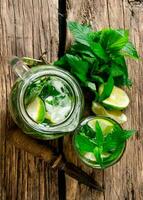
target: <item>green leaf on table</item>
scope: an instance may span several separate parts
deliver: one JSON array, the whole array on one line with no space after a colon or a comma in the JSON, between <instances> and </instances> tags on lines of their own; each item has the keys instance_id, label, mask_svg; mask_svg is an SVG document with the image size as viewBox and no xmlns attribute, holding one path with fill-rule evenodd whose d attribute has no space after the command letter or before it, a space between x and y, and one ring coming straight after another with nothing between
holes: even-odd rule
<instances>
[{"instance_id":1,"label":"green leaf on table","mask_svg":"<svg viewBox=\"0 0 143 200\"><path fill-rule=\"evenodd\" d=\"M119 56L111 59L113 59L113 64L115 64L119 66L123 73L120 77L114 76L114 79L115 85L119 86L123 86L125 85L129 87L133 84L132 83L130 79L128 77L128 72L127 65L125 61L125 58L123 56Z\"/></svg>"},{"instance_id":2,"label":"green leaf on table","mask_svg":"<svg viewBox=\"0 0 143 200\"><path fill-rule=\"evenodd\" d=\"M126 77L127 79L128 77L128 72L127 65L125 61L125 58L123 56L119 56L114 58L113 59L113 63L114 63L119 66L120 66L120 67L124 73L124 74Z\"/></svg>"},{"instance_id":3,"label":"green leaf on table","mask_svg":"<svg viewBox=\"0 0 143 200\"><path fill-rule=\"evenodd\" d=\"M82 44L89 46L89 43L90 37L88 37L88 35L92 30L90 26L80 24L80 23L72 21L69 21L67 24L67 25L69 29L73 35L75 40L76 41Z\"/></svg>"},{"instance_id":4,"label":"green leaf on table","mask_svg":"<svg viewBox=\"0 0 143 200\"><path fill-rule=\"evenodd\" d=\"M110 45L108 47L110 50L117 51L121 50L127 43L128 41L129 34L128 30L116 30L112 39L112 41ZM114 37L114 41L113 39Z\"/></svg>"},{"instance_id":5,"label":"green leaf on table","mask_svg":"<svg viewBox=\"0 0 143 200\"><path fill-rule=\"evenodd\" d=\"M90 46L93 51L95 54L96 55L100 58L106 61L108 60L108 57L105 51L102 47L100 43L97 43L94 42L90 43Z\"/></svg>"},{"instance_id":6,"label":"green leaf on table","mask_svg":"<svg viewBox=\"0 0 143 200\"><path fill-rule=\"evenodd\" d=\"M79 57L68 54L66 54L67 59L69 66L70 64L71 69L71 73L75 75L81 82L85 83L87 80L87 75L89 67L88 63L84 61L80 58Z\"/></svg>"},{"instance_id":7,"label":"green leaf on table","mask_svg":"<svg viewBox=\"0 0 143 200\"><path fill-rule=\"evenodd\" d=\"M96 82L101 84L105 82L104 81L102 77L96 75L92 75L91 78L92 80Z\"/></svg>"},{"instance_id":8,"label":"green leaf on table","mask_svg":"<svg viewBox=\"0 0 143 200\"><path fill-rule=\"evenodd\" d=\"M77 54L78 53L79 54L80 52L81 56L86 55L92 58L96 57L95 56L95 55L91 49L91 48L86 45L82 44L77 42L78 43L73 44L70 49L70 51L69 49L70 53Z\"/></svg>"},{"instance_id":9,"label":"green leaf on table","mask_svg":"<svg viewBox=\"0 0 143 200\"><path fill-rule=\"evenodd\" d=\"M125 141L126 140L133 136L136 132L136 130L122 130L121 136L121 140Z\"/></svg>"},{"instance_id":10,"label":"green leaf on table","mask_svg":"<svg viewBox=\"0 0 143 200\"><path fill-rule=\"evenodd\" d=\"M128 42L122 50L121 49L121 54L125 56L128 56L134 59L139 59L139 56L134 46L131 42Z\"/></svg>"},{"instance_id":11,"label":"green leaf on table","mask_svg":"<svg viewBox=\"0 0 143 200\"><path fill-rule=\"evenodd\" d=\"M99 94L95 91L94 82L96 85L96 87L105 82L108 82L107 78L111 76L114 78L114 84L117 86L126 86L131 87L131 82L128 77L128 70L127 65L125 61L125 56L129 56L132 58L139 58L136 50L132 43L129 40L129 34L128 30L118 29L111 29L109 28L98 31L93 31L90 26L80 24L72 21L67 23L70 30L74 38L74 42L68 50L66 55L63 56L60 60L55 62L54 64L63 68L67 70L75 76L80 82L82 86L90 88L95 94L97 99ZM110 95L111 87L106 88L107 90L102 94L102 98L100 98L101 102L106 97Z\"/></svg>"},{"instance_id":12,"label":"green leaf on table","mask_svg":"<svg viewBox=\"0 0 143 200\"><path fill-rule=\"evenodd\" d=\"M53 63L54 66L58 66L67 70L70 71L70 67L67 60L66 54L63 56L58 60Z\"/></svg>"},{"instance_id":13,"label":"green leaf on table","mask_svg":"<svg viewBox=\"0 0 143 200\"><path fill-rule=\"evenodd\" d=\"M102 73L107 72L109 71L109 65L105 64L104 64L100 66L99 73L100 73L104 74Z\"/></svg>"},{"instance_id":14,"label":"green leaf on table","mask_svg":"<svg viewBox=\"0 0 143 200\"><path fill-rule=\"evenodd\" d=\"M118 51L122 49L126 44L128 41L128 32L127 30L123 30L109 29L104 29L101 34L100 41L102 46L106 49L110 51Z\"/></svg>"},{"instance_id":15,"label":"green leaf on table","mask_svg":"<svg viewBox=\"0 0 143 200\"><path fill-rule=\"evenodd\" d=\"M92 41L97 43L100 42L100 38L102 31L93 31L89 33L88 36L91 40Z\"/></svg>"},{"instance_id":16,"label":"green leaf on table","mask_svg":"<svg viewBox=\"0 0 143 200\"><path fill-rule=\"evenodd\" d=\"M102 91L101 95L100 95L98 100L99 102L105 100L103 99L107 99L110 95L113 89L114 85L114 80L112 76L110 76L107 81L104 85L103 91Z\"/></svg>"},{"instance_id":17,"label":"green leaf on table","mask_svg":"<svg viewBox=\"0 0 143 200\"><path fill-rule=\"evenodd\" d=\"M114 63L112 63L109 71L109 75L110 73L112 77L116 77L124 75L124 71L123 70L120 66Z\"/></svg>"}]
</instances>

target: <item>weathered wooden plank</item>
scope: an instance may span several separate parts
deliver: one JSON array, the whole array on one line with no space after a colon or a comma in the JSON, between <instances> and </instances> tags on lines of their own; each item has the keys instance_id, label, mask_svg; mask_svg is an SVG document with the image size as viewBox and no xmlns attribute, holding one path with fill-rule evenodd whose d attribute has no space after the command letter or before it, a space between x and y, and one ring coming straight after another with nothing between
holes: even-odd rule
<instances>
[{"instance_id":1,"label":"weathered wooden plank","mask_svg":"<svg viewBox=\"0 0 143 200\"><path fill-rule=\"evenodd\" d=\"M58 199L58 188L57 181L58 183L57 173L53 173L44 162L34 158L33 156L22 151L20 151L7 144L5 137L7 131L13 123L8 112L8 97L14 81L14 76L9 66L8 68L8 60L12 55L25 56L30 56L38 58L46 49L47 51L47 58L49 62L57 59L59 39L58 10L58 0L52 0L54 1L46 0L0 0L0 95L0 103L1 107L0 118L0 200L31 200Z\"/></svg>"},{"instance_id":2,"label":"weathered wooden plank","mask_svg":"<svg viewBox=\"0 0 143 200\"><path fill-rule=\"evenodd\" d=\"M87 188L87 187L79 185L76 181L66 176L67 190L67 199L70 200L81 200L85 199L88 200L95 199L99 200L103 199L112 200L128 200L132 199L141 200L143 199L143 181L142 177L143 165L143 150L142 139L143 127L142 123L143 115L142 109L143 101L142 90L143 92L143 73L142 62L139 62L128 60L129 69L130 75L134 82L132 89L128 93L131 99L131 103L129 107L126 112L128 117L128 121L125 125L126 128L134 128L138 130L138 134L131 139L128 143L126 151L123 157L120 162L111 168L107 169L102 172L98 170L93 170L87 167L79 161L74 152L71 143L71 136L65 137L64 150L68 159L76 164L86 171L94 177L105 186L105 191L103 194L99 194L96 192ZM126 28L130 30L131 38L141 55L142 55L143 43L142 44L143 38L142 34L143 28L142 24L143 16L143 5L141 1L113 0L79 0L78 2L74 0L68 0L67 7L68 18L71 20L77 20L81 22L86 22L90 24L95 29L100 29L105 27L122 28Z\"/></svg>"}]
</instances>

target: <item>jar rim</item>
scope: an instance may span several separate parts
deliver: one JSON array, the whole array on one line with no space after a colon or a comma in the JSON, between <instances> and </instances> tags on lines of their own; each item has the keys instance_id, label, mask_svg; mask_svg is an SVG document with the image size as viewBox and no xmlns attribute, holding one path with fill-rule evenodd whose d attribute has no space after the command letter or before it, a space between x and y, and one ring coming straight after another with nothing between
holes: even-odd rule
<instances>
[{"instance_id":1,"label":"jar rim","mask_svg":"<svg viewBox=\"0 0 143 200\"><path fill-rule=\"evenodd\" d=\"M26 123L33 129L37 131L41 131L45 133L46 134L50 134L52 130L52 134L60 132L62 132L62 127L64 127L70 124L70 119L73 115L73 114L81 105L82 107L81 102L83 99L83 95L80 87L77 81L76 80L71 74L64 70L53 66L43 65L45 66L38 66L30 69L30 72L27 72L24 77L23 81L20 83L22 84L21 87L22 88L19 92L19 103L18 103L22 118L24 121ZM33 121L25 110L24 99L25 92L30 82L32 82L38 78L44 76L48 76L46 75L53 76L63 79L67 84L70 88L74 97L74 101L73 104L72 109L66 118L62 122L57 124L54 126L48 126L48 127L41 124L41 125ZM64 128L63 131L64 133Z\"/></svg>"}]
</instances>

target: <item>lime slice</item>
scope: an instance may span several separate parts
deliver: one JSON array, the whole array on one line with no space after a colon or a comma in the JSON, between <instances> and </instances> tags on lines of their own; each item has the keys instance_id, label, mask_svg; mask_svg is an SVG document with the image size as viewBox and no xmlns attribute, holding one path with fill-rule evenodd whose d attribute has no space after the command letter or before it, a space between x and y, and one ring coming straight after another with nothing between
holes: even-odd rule
<instances>
[{"instance_id":1,"label":"lime slice","mask_svg":"<svg viewBox=\"0 0 143 200\"><path fill-rule=\"evenodd\" d=\"M127 118L125 114L124 114L119 110L106 110L102 105L98 103L93 101L92 104L92 110L95 114L103 116L109 117L113 119L119 123L120 124L122 124L127 121Z\"/></svg>"},{"instance_id":2,"label":"lime slice","mask_svg":"<svg viewBox=\"0 0 143 200\"><path fill-rule=\"evenodd\" d=\"M102 101L103 105L108 108L111 109L121 110L126 108L128 105L130 101L129 102L129 98L126 93L126 92L121 89L121 88L114 86L111 94L110 97ZM103 90L104 86L102 84L99 88L99 94L101 94Z\"/></svg>"},{"instance_id":3,"label":"lime slice","mask_svg":"<svg viewBox=\"0 0 143 200\"><path fill-rule=\"evenodd\" d=\"M103 152L101 155L102 158L108 158L111 154L107 152Z\"/></svg>"},{"instance_id":4,"label":"lime slice","mask_svg":"<svg viewBox=\"0 0 143 200\"><path fill-rule=\"evenodd\" d=\"M45 117L45 106L43 101L38 97L37 97L27 106L27 110L26 108L28 114L34 121L38 123L42 123Z\"/></svg>"},{"instance_id":5,"label":"lime slice","mask_svg":"<svg viewBox=\"0 0 143 200\"><path fill-rule=\"evenodd\" d=\"M47 112L45 114L45 118L49 120L52 124L56 124L56 122L52 119L51 115Z\"/></svg>"},{"instance_id":6,"label":"lime slice","mask_svg":"<svg viewBox=\"0 0 143 200\"><path fill-rule=\"evenodd\" d=\"M95 118L89 121L88 124L93 130L95 130L96 122L98 121L99 124L101 128L104 135L106 136L107 134L112 132L115 122L113 122L113 121L109 119L105 119L101 117L95 117Z\"/></svg>"},{"instance_id":7,"label":"lime slice","mask_svg":"<svg viewBox=\"0 0 143 200\"><path fill-rule=\"evenodd\" d=\"M85 158L92 161L96 161L96 160L95 156L93 152L86 152L84 155Z\"/></svg>"}]
</instances>

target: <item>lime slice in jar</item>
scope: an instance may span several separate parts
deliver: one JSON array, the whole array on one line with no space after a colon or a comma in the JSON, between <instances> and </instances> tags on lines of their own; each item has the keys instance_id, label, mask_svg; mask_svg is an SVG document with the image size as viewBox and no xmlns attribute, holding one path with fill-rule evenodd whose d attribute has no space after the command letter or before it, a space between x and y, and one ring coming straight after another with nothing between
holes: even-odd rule
<instances>
[{"instance_id":1,"label":"lime slice in jar","mask_svg":"<svg viewBox=\"0 0 143 200\"><path fill-rule=\"evenodd\" d=\"M33 101L27 106L26 110L28 114L34 121L38 123L42 123L45 117L45 113L46 113L44 102L42 101L40 97L37 97L33 100L35 101Z\"/></svg>"},{"instance_id":2,"label":"lime slice in jar","mask_svg":"<svg viewBox=\"0 0 143 200\"><path fill-rule=\"evenodd\" d=\"M130 101L128 96L125 91L118 87L114 86L112 91L110 97L109 97L106 99L102 101L103 105L108 108L110 109L121 110L125 109L129 104ZM102 84L99 88L99 94L101 94L104 88L104 87Z\"/></svg>"},{"instance_id":3,"label":"lime slice in jar","mask_svg":"<svg viewBox=\"0 0 143 200\"><path fill-rule=\"evenodd\" d=\"M92 103L92 110L95 114L103 116L109 117L113 119L119 123L120 124L122 124L127 121L127 119L126 115L119 110L109 110L105 109L102 105L94 101Z\"/></svg>"}]
</instances>

